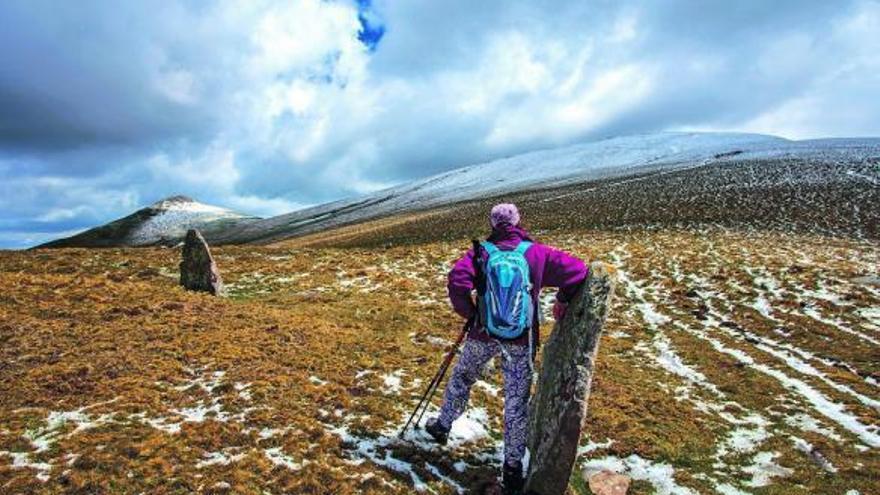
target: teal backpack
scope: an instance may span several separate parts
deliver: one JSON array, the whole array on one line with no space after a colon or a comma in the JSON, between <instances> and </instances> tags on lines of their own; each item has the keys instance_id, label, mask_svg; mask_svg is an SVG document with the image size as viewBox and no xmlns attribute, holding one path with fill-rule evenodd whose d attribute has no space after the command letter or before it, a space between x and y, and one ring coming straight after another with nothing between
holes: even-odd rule
<instances>
[{"instance_id":1,"label":"teal backpack","mask_svg":"<svg viewBox=\"0 0 880 495\"><path fill-rule=\"evenodd\" d=\"M534 307L531 295L532 288L529 265L524 255L531 246L531 242L523 241L513 250L507 251L501 250L492 243L486 241L479 243L487 253L487 257L481 264L483 292L479 294L482 320L485 330L493 337L506 340L518 338L533 325Z\"/></svg>"}]
</instances>

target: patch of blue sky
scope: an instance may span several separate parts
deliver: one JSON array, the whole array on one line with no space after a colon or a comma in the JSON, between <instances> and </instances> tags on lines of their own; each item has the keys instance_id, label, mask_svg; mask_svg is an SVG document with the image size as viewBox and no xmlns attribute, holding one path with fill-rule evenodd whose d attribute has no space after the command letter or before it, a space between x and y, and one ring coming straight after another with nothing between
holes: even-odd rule
<instances>
[{"instance_id":1,"label":"patch of blue sky","mask_svg":"<svg viewBox=\"0 0 880 495\"><path fill-rule=\"evenodd\" d=\"M378 45L385 33L386 29L385 25L382 20L372 8L371 0L357 0L358 10L358 19L361 25L361 29L357 33L358 40L370 51L375 51Z\"/></svg>"}]
</instances>

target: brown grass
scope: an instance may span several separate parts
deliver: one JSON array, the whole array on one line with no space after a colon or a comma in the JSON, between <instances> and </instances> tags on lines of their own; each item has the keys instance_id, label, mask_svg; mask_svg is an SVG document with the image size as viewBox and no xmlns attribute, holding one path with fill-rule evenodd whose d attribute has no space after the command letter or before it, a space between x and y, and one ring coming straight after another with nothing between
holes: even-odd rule
<instances>
[{"instance_id":1,"label":"brown grass","mask_svg":"<svg viewBox=\"0 0 880 495\"><path fill-rule=\"evenodd\" d=\"M265 247L222 247L214 251L231 296L223 299L182 291L175 281L177 249L68 250L0 253L0 452L0 493L413 493L412 478L359 456L357 442L389 440L419 396L460 325L445 302L445 272L467 244L466 239L384 248L304 247L355 239L343 230L324 238L312 237ZM880 289L852 281L876 270L880 257L878 244L820 237L722 231L660 230L612 231L565 229L542 233L541 238L586 258L613 262L630 284L623 284L601 345L584 442L614 442L583 455L583 463L610 455L623 459L633 455L674 468L676 483L705 493L724 482L753 493L877 493L878 448L861 449L863 441L757 365L797 378L868 427L880 427L880 413L852 393L880 401L880 389L868 381L880 378L880 350L862 337L811 317L817 315L870 338L880 339L877 322L859 311L880 306ZM500 428L501 400L477 388L472 405L489 410L491 436L461 448L429 451L393 442L375 452L414 464L416 474L436 493L453 493L452 487L425 468L427 462L464 487L479 487L496 474L494 455ZM717 454L734 429L752 414L764 418L766 437L751 449ZM779 453L774 462L792 472L756 489L743 484L752 477L743 471L761 451ZM812 355L797 357L852 394L792 367L759 347L758 336ZM701 373L720 393L663 368L660 349L663 343L688 367ZM807 441L838 470L827 474L812 456L795 448L792 436ZM382 376L401 370L401 392L389 392ZM806 431L790 422L797 415L813 418L820 431ZM750 356L753 366L713 347L712 341ZM753 308L760 297L769 301L772 321ZM648 306L667 318L658 324L645 318ZM652 485L640 480L633 493L652 493ZM459 460L472 466L463 474L453 467ZM351 437L347 443L334 430L344 426ZM200 464L221 454L231 462ZM14 455L31 466L13 466ZM500 377L492 375L487 382L499 387ZM431 226L431 215L417 220Z\"/></svg>"}]
</instances>

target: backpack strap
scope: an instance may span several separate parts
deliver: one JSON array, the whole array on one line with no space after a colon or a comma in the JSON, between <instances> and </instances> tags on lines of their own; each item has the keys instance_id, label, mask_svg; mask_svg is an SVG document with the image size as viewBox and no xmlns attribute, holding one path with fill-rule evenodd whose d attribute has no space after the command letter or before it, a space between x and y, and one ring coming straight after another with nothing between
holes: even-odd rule
<instances>
[{"instance_id":1,"label":"backpack strap","mask_svg":"<svg viewBox=\"0 0 880 495\"><path fill-rule=\"evenodd\" d=\"M473 238L472 243L473 253L473 262L475 274L475 288L480 296L485 292L485 281L482 272L481 262L479 261L481 242Z\"/></svg>"},{"instance_id":2,"label":"backpack strap","mask_svg":"<svg viewBox=\"0 0 880 495\"><path fill-rule=\"evenodd\" d=\"M495 245L490 242L486 241L484 241L479 244L486 250L486 251L489 256L490 256L500 251Z\"/></svg>"},{"instance_id":3,"label":"backpack strap","mask_svg":"<svg viewBox=\"0 0 880 495\"><path fill-rule=\"evenodd\" d=\"M533 245L533 243L529 241L521 241L514 250L520 255L524 255L527 250Z\"/></svg>"}]
</instances>

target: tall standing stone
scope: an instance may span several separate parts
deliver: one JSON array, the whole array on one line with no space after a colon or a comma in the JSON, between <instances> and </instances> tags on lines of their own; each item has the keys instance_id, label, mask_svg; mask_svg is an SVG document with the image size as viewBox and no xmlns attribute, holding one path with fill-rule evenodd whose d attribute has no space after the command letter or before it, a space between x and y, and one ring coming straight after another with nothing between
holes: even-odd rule
<instances>
[{"instance_id":1,"label":"tall standing stone","mask_svg":"<svg viewBox=\"0 0 880 495\"><path fill-rule=\"evenodd\" d=\"M557 323L542 352L542 363L536 392L530 403L529 447L530 459L526 484L526 493L541 495L561 495L565 493L576 457L581 432L587 412L587 405L599 342L614 288L614 283L610 268L598 261L590 265L590 275L570 305L562 321Z\"/></svg>"},{"instance_id":2,"label":"tall standing stone","mask_svg":"<svg viewBox=\"0 0 880 495\"><path fill-rule=\"evenodd\" d=\"M209 246L199 231L195 229L189 229L186 235L182 252L182 260L180 264L180 285L189 290L208 292L214 295L222 295L223 291L222 280L216 264L211 254Z\"/></svg>"}]
</instances>

